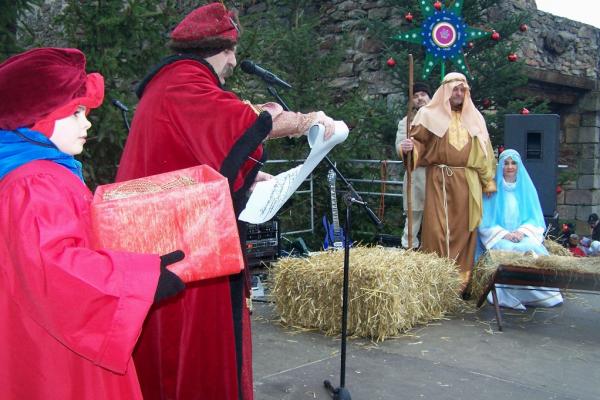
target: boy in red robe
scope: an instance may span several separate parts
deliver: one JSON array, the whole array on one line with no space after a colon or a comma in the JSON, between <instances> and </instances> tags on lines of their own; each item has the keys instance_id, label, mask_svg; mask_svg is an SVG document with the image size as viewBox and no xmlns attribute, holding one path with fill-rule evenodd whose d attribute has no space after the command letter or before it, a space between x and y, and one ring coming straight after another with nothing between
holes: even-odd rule
<instances>
[{"instance_id":1,"label":"boy in red robe","mask_svg":"<svg viewBox=\"0 0 600 400\"><path fill-rule=\"evenodd\" d=\"M313 122L325 124L327 139L333 132L333 120L321 112L305 114L283 111L279 105L272 103L256 106L244 102L221 86L237 64L235 50L239 33L234 14L221 3L212 3L193 10L171 33L170 45L175 54L163 60L143 81L138 90L139 101L116 179L127 180L203 164L207 164L228 178L236 215L245 207L248 193L254 182L270 178L259 170L266 159L262 143L267 138L303 135ZM183 294L153 310L144 329L134 357L139 374L145 399L192 399L215 400L252 399L251 344L249 312L247 306L249 294L248 278L244 272L238 275L190 283ZM246 225L238 221L241 242L245 241Z\"/></svg>"},{"instance_id":2,"label":"boy in red robe","mask_svg":"<svg viewBox=\"0 0 600 400\"><path fill-rule=\"evenodd\" d=\"M40 48L11 57L0 65L0 183L0 340L0 397L10 399L74 399L143 399L131 355L149 309L154 302L183 290L184 286L180 279L165 268L175 258L91 249L90 206L93 195L84 184L80 164L73 156L82 152L90 125L86 112L101 105L104 93L104 83L101 74L85 74L85 56L77 49Z\"/></svg>"}]
</instances>

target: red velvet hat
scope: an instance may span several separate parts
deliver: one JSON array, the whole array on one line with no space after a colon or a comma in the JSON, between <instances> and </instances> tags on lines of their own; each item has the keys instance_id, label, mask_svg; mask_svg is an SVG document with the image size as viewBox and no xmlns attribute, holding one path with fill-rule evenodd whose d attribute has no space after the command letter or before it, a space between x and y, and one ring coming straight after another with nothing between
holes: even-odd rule
<instances>
[{"instance_id":1,"label":"red velvet hat","mask_svg":"<svg viewBox=\"0 0 600 400\"><path fill-rule=\"evenodd\" d=\"M49 137L52 135L55 120L70 116L81 104L89 109L98 107L102 102L104 95L104 81L100 74L94 73L87 75L85 71L85 56L80 50L67 48L36 48L9 58L0 65L0 99L0 129L13 130L20 127L31 127Z\"/></svg>"},{"instance_id":2,"label":"red velvet hat","mask_svg":"<svg viewBox=\"0 0 600 400\"><path fill-rule=\"evenodd\" d=\"M233 44L237 43L238 37L238 28L235 22L235 14L227 9L222 3L215 2L200 7L188 14L175 28L171 33L171 41L177 46L181 48L202 48L204 44L215 40L219 40L229 41Z\"/></svg>"}]
</instances>

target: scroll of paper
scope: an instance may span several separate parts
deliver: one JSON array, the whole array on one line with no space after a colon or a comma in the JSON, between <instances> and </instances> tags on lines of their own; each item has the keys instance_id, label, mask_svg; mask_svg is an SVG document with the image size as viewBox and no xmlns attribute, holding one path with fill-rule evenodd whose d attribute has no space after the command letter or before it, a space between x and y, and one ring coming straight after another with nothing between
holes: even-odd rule
<instances>
[{"instance_id":1,"label":"scroll of paper","mask_svg":"<svg viewBox=\"0 0 600 400\"><path fill-rule=\"evenodd\" d=\"M346 140L349 130L346 124L342 121L335 121L335 132L328 140L324 140L324 128L322 124L313 125L309 130L307 137L311 151L304 163L288 171L282 173L269 180L257 183L247 203L246 207L239 216L239 220L255 224L263 223L273 218L283 205L334 146Z\"/></svg>"}]
</instances>

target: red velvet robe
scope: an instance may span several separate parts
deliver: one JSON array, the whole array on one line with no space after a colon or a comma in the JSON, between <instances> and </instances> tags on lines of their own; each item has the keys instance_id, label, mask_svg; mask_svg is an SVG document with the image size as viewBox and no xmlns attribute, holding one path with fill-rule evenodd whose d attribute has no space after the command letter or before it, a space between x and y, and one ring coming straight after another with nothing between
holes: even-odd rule
<instances>
[{"instance_id":1,"label":"red velvet robe","mask_svg":"<svg viewBox=\"0 0 600 400\"><path fill-rule=\"evenodd\" d=\"M64 167L49 161L32 161L10 172L0 182L0 228L2 232L0 249L0 397L7 399L74 399L142 399L131 354L156 291L161 262L157 255L142 255L119 252L90 250L90 204L93 196L78 177Z\"/></svg>"},{"instance_id":2,"label":"red velvet robe","mask_svg":"<svg viewBox=\"0 0 600 400\"><path fill-rule=\"evenodd\" d=\"M192 56L172 56L159 65L143 82L139 92L141 99L137 107L117 176L118 181L142 177L206 163L229 179L236 216L245 207L247 190L254 180L264 158L262 143L270 131L272 122L269 113L257 115L249 105L243 103L233 94L222 89L212 67L203 60ZM248 293L247 276L243 274L191 283L181 295L152 311L134 355L145 399L188 399L217 400L252 399L251 345L249 313L245 303ZM245 225L239 223L241 243L245 241Z\"/></svg>"}]
</instances>

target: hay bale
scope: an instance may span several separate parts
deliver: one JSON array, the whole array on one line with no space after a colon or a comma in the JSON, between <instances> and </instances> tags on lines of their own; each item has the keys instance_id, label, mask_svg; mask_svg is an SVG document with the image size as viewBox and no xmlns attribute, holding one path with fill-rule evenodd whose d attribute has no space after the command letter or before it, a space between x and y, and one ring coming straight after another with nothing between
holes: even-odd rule
<instances>
[{"instance_id":1,"label":"hay bale","mask_svg":"<svg viewBox=\"0 0 600 400\"><path fill-rule=\"evenodd\" d=\"M523 267L554 270L564 272L571 272L575 273L584 272L600 274L600 257L573 257L570 253L568 256L556 255L541 256L504 251L497 251L493 250L485 253L479 260L474 268L471 286L471 294L476 300L480 297L491 280L494 273L499 265L510 265Z\"/></svg>"},{"instance_id":2,"label":"hay bale","mask_svg":"<svg viewBox=\"0 0 600 400\"><path fill-rule=\"evenodd\" d=\"M543 244L551 255L564 256L573 256L571 252L566 248L559 243L551 239L545 238Z\"/></svg>"},{"instance_id":3,"label":"hay bale","mask_svg":"<svg viewBox=\"0 0 600 400\"><path fill-rule=\"evenodd\" d=\"M440 318L447 312L455 309L460 302L459 293L461 282L457 268L453 261L428 254L391 248L375 247L356 247L350 251L348 334L352 336L370 338L377 341L400 334L416 325ZM277 262L271 272L273 279L272 295L276 305L276 309L283 323L292 326L306 328L316 328L331 336L341 332L341 318L344 251L317 252L307 258L284 258Z\"/></svg>"}]
</instances>

